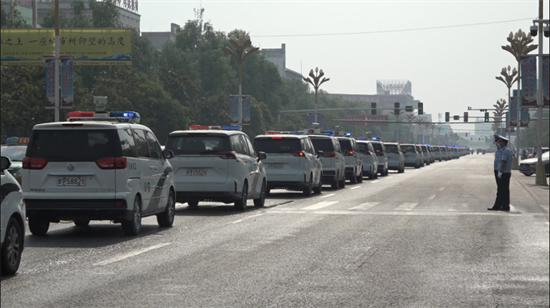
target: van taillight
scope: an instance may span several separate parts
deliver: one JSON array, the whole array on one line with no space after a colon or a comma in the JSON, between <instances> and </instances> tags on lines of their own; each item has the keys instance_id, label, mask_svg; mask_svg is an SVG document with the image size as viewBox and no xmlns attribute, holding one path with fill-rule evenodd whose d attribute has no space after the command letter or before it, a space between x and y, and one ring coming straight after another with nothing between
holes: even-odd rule
<instances>
[{"instance_id":1,"label":"van taillight","mask_svg":"<svg viewBox=\"0 0 550 308\"><path fill-rule=\"evenodd\" d=\"M23 158L22 167L24 169L38 169L36 170L43 169L47 164L49 162L42 158L28 157Z\"/></svg>"},{"instance_id":2,"label":"van taillight","mask_svg":"<svg viewBox=\"0 0 550 308\"><path fill-rule=\"evenodd\" d=\"M324 152L324 157L335 157L335 152L330 152L331 151L327 152Z\"/></svg>"},{"instance_id":3,"label":"van taillight","mask_svg":"<svg viewBox=\"0 0 550 308\"><path fill-rule=\"evenodd\" d=\"M106 158L101 158L96 161L96 164L102 169L125 169L127 166L127 161L126 157L108 157Z\"/></svg>"},{"instance_id":4,"label":"van taillight","mask_svg":"<svg viewBox=\"0 0 550 308\"><path fill-rule=\"evenodd\" d=\"M300 152L294 152L293 155L296 156L301 157L305 157L305 153L302 151L298 151Z\"/></svg>"},{"instance_id":5,"label":"van taillight","mask_svg":"<svg viewBox=\"0 0 550 308\"><path fill-rule=\"evenodd\" d=\"M127 206L126 201L124 200L116 200L115 202L115 206L117 207L121 207L126 208Z\"/></svg>"},{"instance_id":6,"label":"van taillight","mask_svg":"<svg viewBox=\"0 0 550 308\"><path fill-rule=\"evenodd\" d=\"M236 159L236 153L235 151L232 151L228 152L223 152L218 154L219 157L223 159Z\"/></svg>"},{"instance_id":7,"label":"van taillight","mask_svg":"<svg viewBox=\"0 0 550 308\"><path fill-rule=\"evenodd\" d=\"M350 150L351 151L345 151L344 154L346 156L353 156L354 154L354 152Z\"/></svg>"}]
</instances>

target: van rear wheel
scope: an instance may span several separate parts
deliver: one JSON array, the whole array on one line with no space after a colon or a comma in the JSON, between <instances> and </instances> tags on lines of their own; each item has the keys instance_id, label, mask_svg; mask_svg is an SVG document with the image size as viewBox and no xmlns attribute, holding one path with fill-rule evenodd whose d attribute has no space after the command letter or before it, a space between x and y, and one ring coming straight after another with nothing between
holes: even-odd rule
<instances>
[{"instance_id":1,"label":"van rear wheel","mask_svg":"<svg viewBox=\"0 0 550 308\"><path fill-rule=\"evenodd\" d=\"M141 203L140 198L136 196L133 207L132 215L133 214L131 219L122 221L122 228L125 235L131 236L139 234L139 233L141 229Z\"/></svg>"},{"instance_id":2,"label":"van rear wheel","mask_svg":"<svg viewBox=\"0 0 550 308\"><path fill-rule=\"evenodd\" d=\"M45 235L47 232L49 228L50 224L50 222L44 219L30 216L32 217L28 217L28 222L29 228L32 234L40 236L41 235Z\"/></svg>"},{"instance_id":3,"label":"van rear wheel","mask_svg":"<svg viewBox=\"0 0 550 308\"><path fill-rule=\"evenodd\" d=\"M248 196L248 186L246 182L243 185L241 196L241 199L239 200L234 202L235 209L241 211L245 211L246 209L247 200Z\"/></svg>"},{"instance_id":4,"label":"van rear wheel","mask_svg":"<svg viewBox=\"0 0 550 308\"><path fill-rule=\"evenodd\" d=\"M312 175L310 175L310 179L307 187L303 189L303 195L307 197L311 196L312 194L313 187L311 186L313 185L312 180Z\"/></svg>"}]
</instances>

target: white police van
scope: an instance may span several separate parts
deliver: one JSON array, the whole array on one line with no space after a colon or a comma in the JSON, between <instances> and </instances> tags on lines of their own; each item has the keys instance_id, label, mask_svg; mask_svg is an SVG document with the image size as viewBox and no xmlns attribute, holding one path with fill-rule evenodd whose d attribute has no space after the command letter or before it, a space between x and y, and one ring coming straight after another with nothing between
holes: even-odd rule
<instances>
[{"instance_id":1,"label":"white police van","mask_svg":"<svg viewBox=\"0 0 550 308\"><path fill-rule=\"evenodd\" d=\"M177 202L188 203L189 207L196 208L200 201L210 201L228 203L234 203L235 209L243 211L247 208L247 199L253 199L256 207L264 207L267 185L267 180L265 168L261 160L267 157L265 153L256 151L248 136L242 131L240 126L236 125L223 127L217 126L191 125L188 130L171 131L164 148L175 155L170 160L174 168Z\"/></svg>"},{"instance_id":2,"label":"white police van","mask_svg":"<svg viewBox=\"0 0 550 308\"><path fill-rule=\"evenodd\" d=\"M311 196L313 193L320 194L322 190L322 164L319 157L323 155L322 151L316 152L314 147L309 137L302 131L296 132L266 131L266 135L259 135L254 138L254 145L255 149L266 153L267 157L263 162L266 169L267 177L267 189L278 189L301 190L305 196Z\"/></svg>"},{"instance_id":3,"label":"white police van","mask_svg":"<svg viewBox=\"0 0 550 308\"><path fill-rule=\"evenodd\" d=\"M25 230L25 209L21 187L16 179L8 171L12 161L7 157L1 156L1 213L0 218L1 222L0 253L1 273L4 275L12 275L16 273L19 267L24 246Z\"/></svg>"},{"instance_id":4,"label":"white police van","mask_svg":"<svg viewBox=\"0 0 550 308\"><path fill-rule=\"evenodd\" d=\"M105 106L107 97L95 97L96 112L73 111L68 113L68 121L39 124L34 126L23 164L23 187L26 210L30 232L36 235L43 235L47 233L50 223L65 220L73 220L76 226L87 226L91 220L109 220L121 224L125 235L136 235L141 231L141 217L156 215L158 223L161 227L170 227L173 223L175 212L175 186L173 180L173 169L167 158L172 156L169 151L162 151L159 143L153 132L147 127L139 124L139 114L135 112L107 112Z\"/></svg>"},{"instance_id":5,"label":"white police van","mask_svg":"<svg viewBox=\"0 0 550 308\"><path fill-rule=\"evenodd\" d=\"M312 129L307 131L316 151L323 151L323 154L320 158L323 166L322 175L323 184L330 184L333 189L345 188L345 182L346 178L345 171L345 160L342 148L337 138L331 135L335 132L329 131L324 131L320 132L316 129Z\"/></svg>"}]
</instances>

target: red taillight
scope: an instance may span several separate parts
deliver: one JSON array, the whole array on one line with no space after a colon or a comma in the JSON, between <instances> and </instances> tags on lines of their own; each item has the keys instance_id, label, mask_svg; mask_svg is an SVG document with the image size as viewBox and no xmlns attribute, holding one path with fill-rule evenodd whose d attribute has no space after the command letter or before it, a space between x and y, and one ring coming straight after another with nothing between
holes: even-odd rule
<instances>
[{"instance_id":1,"label":"red taillight","mask_svg":"<svg viewBox=\"0 0 550 308\"><path fill-rule=\"evenodd\" d=\"M324 157L335 157L335 152L324 152Z\"/></svg>"},{"instance_id":2,"label":"red taillight","mask_svg":"<svg viewBox=\"0 0 550 308\"><path fill-rule=\"evenodd\" d=\"M305 157L305 153L302 151L298 151L300 152L294 152L293 155L296 156L301 157Z\"/></svg>"},{"instance_id":3,"label":"red taillight","mask_svg":"<svg viewBox=\"0 0 550 308\"><path fill-rule=\"evenodd\" d=\"M278 136L274 136L276 137L271 137L271 139L282 139L282 137Z\"/></svg>"},{"instance_id":4,"label":"red taillight","mask_svg":"<svg viewBox=\"0 0 550 308\"><path fill-rule=\"evenodd\" d=\"M96 161L96 164L102 169L125 169L127 166L127 161L126 157L109 157L107 158L101 158Z\"/></svg>"},{"instance_id":5,"label":"red taillight","mask_svg":"<svg viewBox=\"0 0 550 308\"><path fill-rule=\"evenodd\" d=\"M218 156L223 159L236 159L236 152L232 151L231 152L227 152L219 153Z\"/></svg>"},{"instance_id":6,"label":"red taillight","mask_svg":"<svg viewBox=\"0 0 550 308\"><path fill-rule=\"evenodd\" d=\"M124 200L116 200L115 205L117 207L121 207L126 208L127 206L126 201Z\"/></svg>"},{"instance_id":7,"label":"red taillight","mask_svg":"<svg viewBox=\"0 0 550 308\"><path fill-rule=\"evenodd\" d=\"M47 164L49 162L42 158L28 157L23 158L22 167L24 169L38 169L36 170L43 169Z\"/></svg>"},{"instance_id":8,"label":"red taillight","mask_svg":"<svg viewBox=\"0 0 550 308\"><path fill-rule=\"evenodd\" d=\"M351 151L345 151L344 154L346 156L353 156L354 154L354 152L350 150Z\"/></svg>"}]
</instances>

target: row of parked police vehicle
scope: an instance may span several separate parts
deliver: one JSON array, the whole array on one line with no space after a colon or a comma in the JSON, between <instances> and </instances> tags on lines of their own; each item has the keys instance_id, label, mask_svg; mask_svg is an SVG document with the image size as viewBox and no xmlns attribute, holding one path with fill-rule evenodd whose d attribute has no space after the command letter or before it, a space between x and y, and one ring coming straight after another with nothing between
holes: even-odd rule
<instances>
[{"instance_id":1,"label":"row of parked police vehicle","mask_svg":"<svg viewBox=\"0 0 550 308\"><path fill-rule=\"evenodd\" d=\"M197 208L202 201L233 203L235 208L242 211L246 209L248 200L252 198L255 208L264 206L266 196L273 189L297 190L308 196L321 193L324 184L336 189L345 187L347 180L353 183L362 182L364 177L372 178L388 175L388 169L404 173L406 165L418 168L436 161L458 158L461 153L455 148L356 139L339 131L321 131L313 129L301 132L285 132L269 131L251 140L238 126L219 127L195 125L170 133L163 148L155 135L148 127L139 124L140 116L135 112L106 111L105 101L97 100L96 111L69 111L67 122L35 124L30 138L14 138L26 141L20 145L19 158L13 158L13 162L2 154L2 250L1 261L3 273L13 274L18 268L24 245L25 221L33 235L46 235L51 222L72 221L79 227L85 227L93 220L103 220L121 224L125 235L136 235L140 232L142 217L155 215L160 227L173 226L176 202L187 203L190 208ZM3 148L1 152L9 152L9 148ZM18 180L5 169L18 176Z\"/></svg>"}]
</instances>

